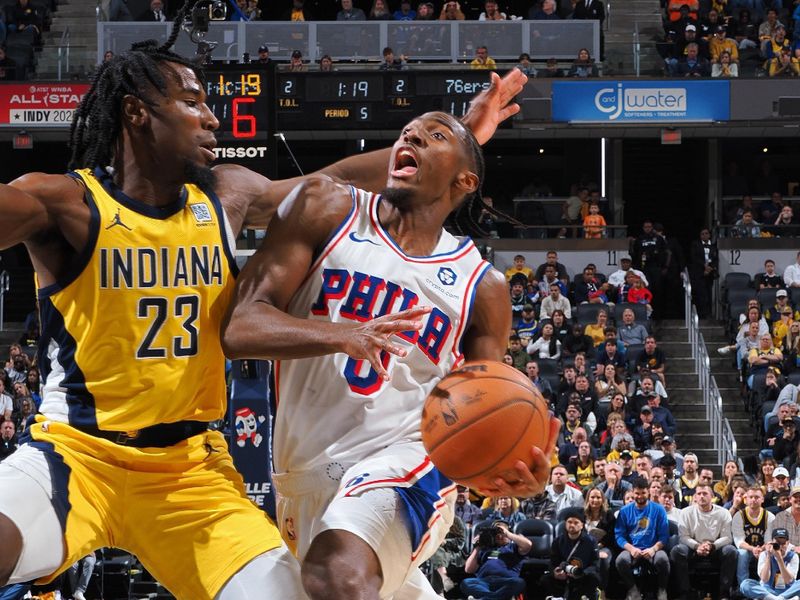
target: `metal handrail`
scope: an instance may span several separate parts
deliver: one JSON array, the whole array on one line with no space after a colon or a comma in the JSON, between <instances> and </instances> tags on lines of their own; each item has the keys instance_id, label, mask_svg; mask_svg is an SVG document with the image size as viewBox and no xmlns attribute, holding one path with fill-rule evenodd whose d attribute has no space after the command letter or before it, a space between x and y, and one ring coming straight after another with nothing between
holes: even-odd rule
<instances>
[{"instance_id":1,"label":"metal handrail","mask_svg":"<svg viewBox=\"0 0 800 600\"><path fill-rule=\"evenodd\" d=\"M633 47L633 59L635 74L637 78L640 76L640 44L639 25L637 20L634 24L634 31L632 35L633 37L632 43Z\"/></svg>"},{"instance_id":2,"label":"metal handrail","mask_svg":"<svg viewBox=\"0 0 800 600\"><path fill-rule=\"evenodd\" d=\"M5 293L9 291L10 287L10 277L7 271L2 271L0 274L0 331L4 331L4 299Z\"/></svg>"},{"instance_id":3,"label":"metal handrail","mask_svg":"<svg viewBox=\"0 0 800 600\"><path fill-rule=\"evenodd\" d=\"M685 323L692 354L706 411L706 418L709 422L713 448L717 455L717 463L722 464L729 460L737 460L737 443L734 437L730 423L723 413L722 397L715 379L710 369L710 359L704 339L699 326L699 319L696 308L692 302L692 288L688 272L685 268L682 274L684 291Z\"/></svg>"},{"instance_id":4,"label":"metal handrail","mask_svg":"<svg viewBox=\"0 0 800 600\"><path fill-rule=\"evenodd\" d=\"M66 73L69 74L70 68L70 29L67 25L58 43L57 52L58 59L57 72L57 78L60 82L62 79L62 57L64 57L66 64Z\"/></svg>"}]
</instances>

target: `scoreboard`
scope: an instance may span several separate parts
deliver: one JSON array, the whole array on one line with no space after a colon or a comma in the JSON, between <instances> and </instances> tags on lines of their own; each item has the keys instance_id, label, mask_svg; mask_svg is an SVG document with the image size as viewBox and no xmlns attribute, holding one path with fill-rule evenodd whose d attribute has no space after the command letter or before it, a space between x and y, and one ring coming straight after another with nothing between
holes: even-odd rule
<instances>
[{"instance_id":1,"label":"scoreboard","mask_svg":"<svg viewBox=\"0 0 800 600\"><path fill-rule=\"evenodd\" d=\"M467 112L471 98L491 84L489 71L377 71L372 72L295 73L279 72L276 76L276 127L281 131L303 129L399 129L414 117L429 111L445 111L460 117Z\"/></svg>"}]
</instances>

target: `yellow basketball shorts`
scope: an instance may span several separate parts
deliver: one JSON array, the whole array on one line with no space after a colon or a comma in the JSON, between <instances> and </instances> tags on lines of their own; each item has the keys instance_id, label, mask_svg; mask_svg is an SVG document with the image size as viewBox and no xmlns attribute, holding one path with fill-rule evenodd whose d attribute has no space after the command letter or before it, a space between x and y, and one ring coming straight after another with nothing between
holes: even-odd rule
<instances>
[{"instance_id":1,"label":"yellow basketball shorts","mask_svg":"<svg viewBox=\"0 0 800 600\"><path fill-rule=\"evenodd\" d=\"M281 545L280 533L273 523L246 495L242 478L235 468L223 436L218 432L208 431L166 448L135 448L123 446L81 432L67 425L38 418L39 422L31 426L31 446L40 451L48 464L52 488L52 502L62 526L65 551L62 565L44 580L50 580L91 551L103 547L118 547L136 555L148 571L180 600L213 599L227 581L253 558ZM19 526L25 537L24 523Z\"/></svg>"}]
</instances>

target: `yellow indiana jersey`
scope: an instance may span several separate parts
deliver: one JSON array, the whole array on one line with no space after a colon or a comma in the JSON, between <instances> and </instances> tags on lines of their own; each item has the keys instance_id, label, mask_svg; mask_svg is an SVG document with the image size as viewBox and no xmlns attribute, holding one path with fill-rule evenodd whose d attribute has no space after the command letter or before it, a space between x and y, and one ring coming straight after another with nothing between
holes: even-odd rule
<instances>
[{"instance_id":1,"label":"yellow indiana jersey","mask_svg":"<svg viewBox=\"0 0 800 600\"><path fill-rule=\"evenodd\" d=\"M44 382L40 411L50 419L113 431L133 431L157 424L186 420L209 421L222 417L226 404L225 363L220 341L220 324L233 293L236 266L232 252L233 237L218 197L193 185L186 185L178 202L164 207L153 207L124 195L104 170L81 170L70 175L84 182L91 218L89 242L72 270L62 280L38 290L42 325L39 360Z\"/></svg>"}]
</instances>

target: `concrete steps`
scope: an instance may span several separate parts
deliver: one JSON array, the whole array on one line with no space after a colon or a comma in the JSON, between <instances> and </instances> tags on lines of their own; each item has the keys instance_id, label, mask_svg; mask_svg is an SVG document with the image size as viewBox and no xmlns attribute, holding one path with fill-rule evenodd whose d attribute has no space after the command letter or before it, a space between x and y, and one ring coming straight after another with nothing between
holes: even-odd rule
<instances>
[{"instance_id":1,"label":"concrete steps","mask_svg":"<svg viewBox=\"0 0 800 600\"><path fill-rule=\"evenodd\" d=\"M97 30L95 6L82 0L62 0L53 16L51 31L46 34L44 47L37 59L37 78L44 80L57 78L59 61L58 50L64 32L69 30L69 73L66 68L65 54L62 50L62 79L85 78L92 72L97 62Z\"/></svg>"}]
</instances>

